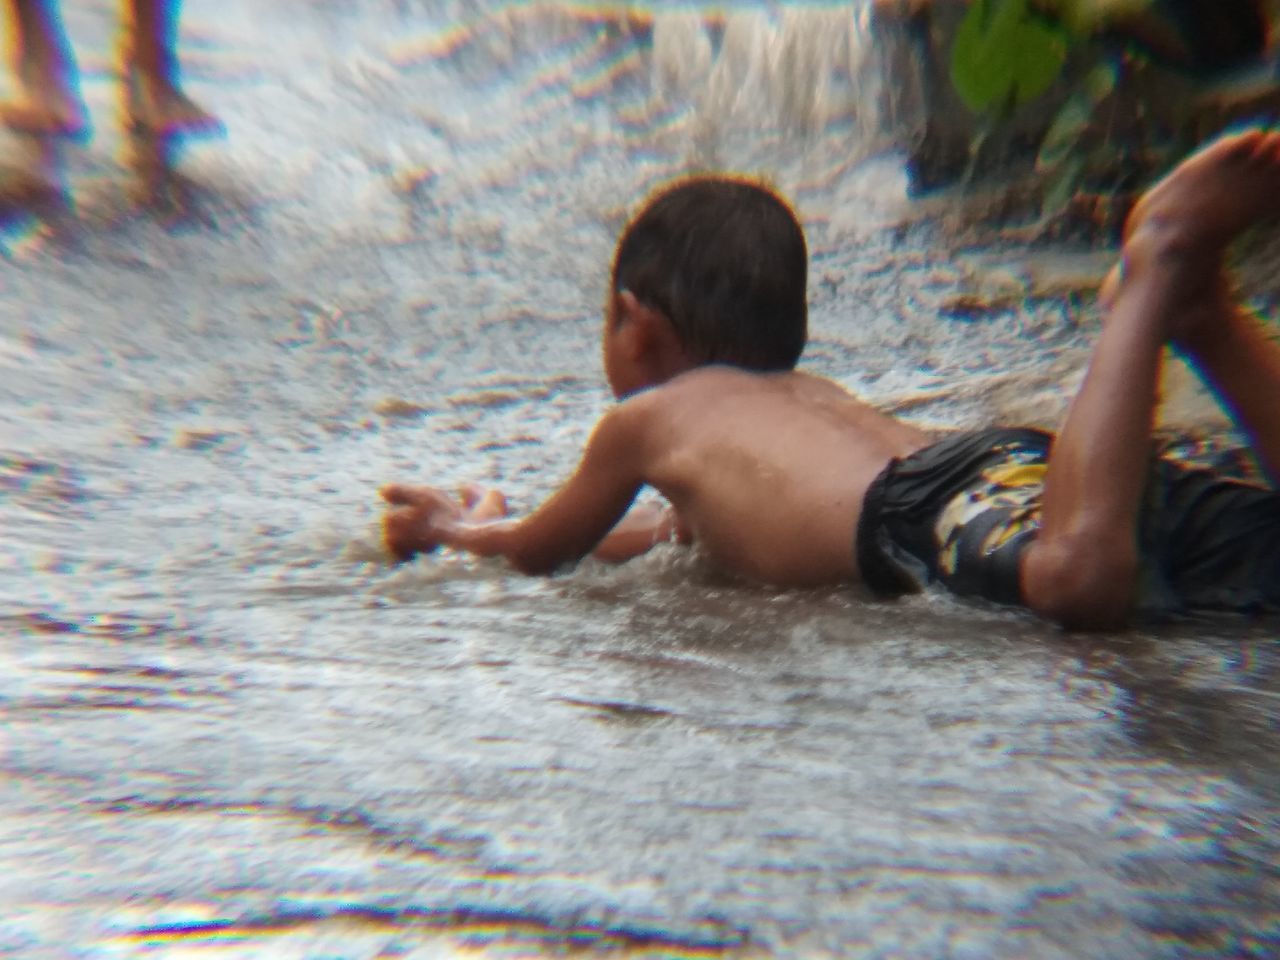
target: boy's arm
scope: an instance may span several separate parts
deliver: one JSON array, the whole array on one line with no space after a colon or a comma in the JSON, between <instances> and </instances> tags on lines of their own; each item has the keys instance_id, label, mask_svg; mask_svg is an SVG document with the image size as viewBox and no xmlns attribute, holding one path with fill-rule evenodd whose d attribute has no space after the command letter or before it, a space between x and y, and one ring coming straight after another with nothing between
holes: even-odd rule
<instances>
[{"instance_id":1,"label":"boy's arm","mask_svg":"<svg viewBox=\"0 0 1280 960\"><path fill-rule=\"evenodd\" d=\"M644 551L636 549L635 530L624 527L611 545L605 539L624 515L644 482L644 417L634 401L615 408L600 421L590 439L578 468L561 489L536 511L523 519L480 519L439 490L393 486L384 489L382 496L395 506L385 518L384 529L389 547L402 559L441 544L484 556L503 556L524 573L546 573L586 555L603 543L612 553L604 559L624 559ZM648 527L651 547L655 529Z\"/></svg>"},{"instance_id":2,"label":"boy's arm","mask_svg":"<svg viewBox=\"0 0 1280 960\"><path fill-rule=\"evenodd\" d=\"M1020 578L1023 598L1033 610L1070 628L1109 629L1120 625L1130 616L1138 565L1138 516L1153 453L1151 436L1166 328L1183 299L1177 248L1156 230L1136 231L1124 244L1122 279L1104 308L1108 313L1084 378L1050 452L1045 480L1039 534L1021 556Z\"/></svg>"},{"instance_id":3,"label":"boy's arm","mask_svg":"<svg viewBox=\"0 0 1280 960\"><path fill-rule=\"evenodd\" d=\"M683 544L691 543L691 536L681 523L673 507L649 503L634 508L599 542L591 554L594 558L611 563L620 563L646 553L658 544L674 540Z\"/></svg>"}]
</instances>

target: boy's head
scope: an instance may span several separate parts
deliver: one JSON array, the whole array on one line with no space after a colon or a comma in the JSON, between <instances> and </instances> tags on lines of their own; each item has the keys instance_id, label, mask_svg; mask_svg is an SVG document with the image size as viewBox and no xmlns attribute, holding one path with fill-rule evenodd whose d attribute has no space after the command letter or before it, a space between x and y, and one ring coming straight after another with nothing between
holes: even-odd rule
<instances>
[{"instance_id":1,"label":"boy's head","mask_svg":"<svg viewBox=\"0 0 1280 960\"><path fill-rule=\"evenodd\" d=\"M631 294L639 304L663 316L691 365L721 363L758 371L789 370L797 363L807 339L807 247L803 231L792 209L774 191L747 179L716 175L687 178L656 192L620 235L612 270L611 299Z\"/></svg>"}]
</instances>

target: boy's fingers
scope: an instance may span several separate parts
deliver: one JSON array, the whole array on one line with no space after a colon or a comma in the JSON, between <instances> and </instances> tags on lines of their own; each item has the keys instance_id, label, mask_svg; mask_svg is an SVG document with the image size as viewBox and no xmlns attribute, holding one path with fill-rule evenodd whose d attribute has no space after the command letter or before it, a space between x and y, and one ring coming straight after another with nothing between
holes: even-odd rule
<instances>
[{"instance_id":1,"label":"boy's fingers","mask_svg":"<svg viewBox=\"0 0 1280 960\"><path fill-rule=\"evenodd\" d=\"M406 484L388 484L378 491L387 502L398 507L414 507L430 499L430 495L420 488Z\"/></svg>"},{"instance_id":2,"label":"boy's fingers","mask_svg":"<svg viewBox=\"0 0 1280 960\"><path fill-rule=\"evenodd\" d=\"M399 484L387 484L382 487L379 492L381 496L387 503L395 505L407 505L412 502L409 490L405 487Z\"/></svg>"},{"instance_id":3,"label":"boy's fingers","mask_svg":"<svg viewBox=\"0 0 1280 960\"><path fill-rule=\"evenodd\" d=\"M416 515L406 516L405 510L396 510L388 513L383 520L383 540L388 549L399 562L410 561L417 553L428 553L434 551L438 545L435 541L423 537Z\"/></svg>"},{"instance_id":4,"label":"boy's fingers","mask_svg":"<svg viewBox=\"0 0 1280 960\"><path fill-rule=\"evenodd\" d=\"M383 486L380 490L381 496L387 503L400 506L430 506L438 504L443 497L440 492L430 487L425 487L393 483Z\"/></svg>"},{"instance_id":5,"label":"boy's fingers","mask_svg":"<svg viewBox=\"0 0 1280 960\"><path fill-rule=\"evenodd\" d=\"M495 489L483 491L483 495L469 508L472 520L490 520L507 516L507 506L505 498L499 490Z\"/></svg>"},{"instance_id":6,"label":"boy's fingers","mask_svg":"<svg viewBox=\"0 0 1280 960\"><path fill-rule=\"evenodd\" d=\"M462 484L458 491L458 495L465 508L469 510L473 508L485 498L486 492L484 488L477 484L472 483Z\"/></svg>"}]
</instances>

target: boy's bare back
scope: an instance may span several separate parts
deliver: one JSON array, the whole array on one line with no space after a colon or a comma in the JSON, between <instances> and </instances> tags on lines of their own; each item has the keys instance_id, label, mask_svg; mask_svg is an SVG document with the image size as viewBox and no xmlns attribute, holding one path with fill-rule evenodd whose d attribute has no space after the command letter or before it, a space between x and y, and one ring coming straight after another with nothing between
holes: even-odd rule
<instances>
[{"instance_id":1,"label":"boy's bare back","mask_svg":"<svg viewBox=\"0 0 1280 960\"><path fill-rule=\"evenodd\" d=\"M879 413L827 379L796 372L757 374L720 366L698 368L624 402L613 412L643 452L643 480L668 498L694 540L722 568L757 581L783 585L815 584L856 578L855 537L862 503L869 484L892 458L904 456L928 444L926 433Z\"/></svg>"}]
</instances>

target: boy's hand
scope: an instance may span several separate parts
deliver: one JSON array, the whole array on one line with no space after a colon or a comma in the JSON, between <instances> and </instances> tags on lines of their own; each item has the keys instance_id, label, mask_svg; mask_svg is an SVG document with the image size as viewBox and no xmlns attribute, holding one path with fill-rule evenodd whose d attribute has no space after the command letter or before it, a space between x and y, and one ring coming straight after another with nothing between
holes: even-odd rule
<instances>
[{"instance_id":1,"label":"boy's hand","mask_svg":"<svg viewBox=\"0 0 1280 960\"><path fill-rule=\"evenodd\" d=\"M460 523L478 523L507 516L506 500L498 490L487 490L475 485L466 485L460 491L457 499L440 489L424 486L389 484L380 491L382 497L391 506L383 520L383 535L388 548L399 561L407 561L420 552L431 552L442 544L448 545L450 532Z\"/></svg>"},{"instance_id":2,"label":"boy's hand","mask_svg":"<svg viewBox=\"0 0 1280 960\"><path fill-rule=\"evenodd\" d=\"M481 522L506 517L508 513L507 503L503 494L497 489L487 489L475 484L465 484L460 488L459 496L465 509L463 519L469 522Z\"/></svg>"}]
</instances>

